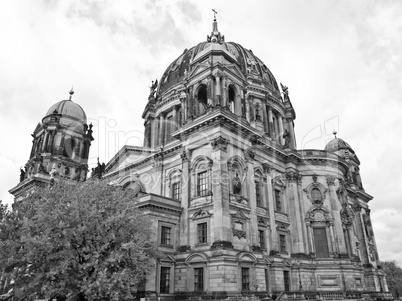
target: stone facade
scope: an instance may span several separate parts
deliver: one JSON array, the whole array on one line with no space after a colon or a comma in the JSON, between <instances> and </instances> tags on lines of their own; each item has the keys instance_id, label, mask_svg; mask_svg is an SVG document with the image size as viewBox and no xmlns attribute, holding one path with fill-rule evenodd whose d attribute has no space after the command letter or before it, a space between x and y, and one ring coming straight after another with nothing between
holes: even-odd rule
<instances>
[{"instance_id":1,"label":"stone facade","mask_svg":"<svg viewBox=\"0 0 402 301\"><path fill-rule=\"evenodd\" d=\"M212 33L207 40L187 50L169 66L159 81L153 82L147 104L143 114L145 129L144 147L124 146L106 166L104 177L115 185L138 189L138 204L153 222L155 240L165 257L158 259L156 270L138 287L138 298L146 297L150 300L179 300L203 298L218 300L245 300L268 299L275 296L302 298L359 298L368 292L388 292L386 281L378 265L378 255L367 203L373 198L363 188L359 172L360 163L353 149L343 140L335 137L323 150L297 150L294 128L295 112L292 106L287 86L282 85L280 90L274 77L264 63L250 51L233 42L226 43L214 20Z\"/></svg>"}]
</instances>

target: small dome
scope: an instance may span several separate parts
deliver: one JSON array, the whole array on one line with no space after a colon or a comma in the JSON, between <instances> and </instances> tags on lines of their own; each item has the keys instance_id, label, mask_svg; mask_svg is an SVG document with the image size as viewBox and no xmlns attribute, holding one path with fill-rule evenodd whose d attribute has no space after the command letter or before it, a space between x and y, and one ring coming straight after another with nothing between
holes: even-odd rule
<instances>
[{"instance_id":1,"label":"small dome","mask_svg":"<svg viewBox=\"0 0 402 301\"><path fill-rule=\"evenodd\" d=\"M85 113L81 106L74 102L70 100L63 100L56 103L50 107L46 114L46 116L52 115L56 109L57 113L57 114L61 114L63 116L74 117L72 118L77 119L80 121L84 124L86 124L87 120L86 114Z\"/></svg>"},{"instance_id":2,"label":"small dome","mask_svg":"<svg viewBox=\"0 0 402 301\"><path fill-rule=\"evenodd\" d=\"M324 150L328 152L336 152L340 150L348 150L354 153L353 149L351 147L348 143L343 140L339 138L336 138L332 140L325 146Z\"/></svg>"}]
</instances>

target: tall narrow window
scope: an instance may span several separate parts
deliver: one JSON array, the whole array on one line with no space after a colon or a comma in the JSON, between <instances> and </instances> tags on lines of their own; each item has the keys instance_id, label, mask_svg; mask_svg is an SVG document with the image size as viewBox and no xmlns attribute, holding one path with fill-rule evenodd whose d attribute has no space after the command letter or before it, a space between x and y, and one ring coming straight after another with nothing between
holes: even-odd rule
<instances>
[{"instance_id":1,"label":"tall narrow window","mask_svg":"<svg viewBox=\"0 0 402 301\"><path fill-rule=\"evenodd\" d=\"M327 236L325 227L316 228L314 227L313 229L314 237L316 252L316 257L319 258L328 258L329 256L329 252Z\"/></svg>"},{"instance_id":2,"label":"tall narrow window","mask_svg":"<svg viewBox=\"0 0 402 301\"><path fill-rule=\"evenodd\" d=\"M281 212L282 212L282 208L281 195L281 191L276 189L275 190L275 197L276 211Z\"/></svg>"},{"instance_id":3,"label":"tall narrow window","mask_svg":"<svg viewBox=\"0 0 402 301\"><path fill-rule=\"evenodd\" d=\"M249 289L250 291L250 270L249 268L245 268L243 267L241 271L242 281L242 290L248 291Z\"/></svg>"},{"instance_id":4,"label":"tall narrow window","mask_svg":"<svg viewBox=\"0 0 402 301\"><path fill-rule=\"evenodd\" d=\"M198 243L207 243L207 223L205 222L197 225L198 239Z\"/></svg>"},{"instance_id":5,"label":"tall narrow window","mask_svg":"<svg viewBox=\"0 0 402 301\"><path fill-rule=\"evenodd\" d=\"M172 184L172 199L177 200L181 199L180 198L180 182L177 182Z\"/></svg>"},{"instance_id":6,"label":"tall narrow window","mask_svg":"<svg viewBox=\"0 0 402 301\"><path fill-rule=\"evenodd\" d=\"M280 252L283 253L287 253L286 240L286 236L282 234L279 235L279 236Z\"/></svg>"},{"instance_id":7,"label":"tall narrow window","mask_svg":"<svg viewBox=\"0 0 402 301\"><path fill-rule=\"evenodd\" d=\"M265 249L265 240L264 231L262 230L257 231L259 232L259 244L261 249Z\"/></svg>"},{"instance_id":8,"label":"tall narrow window","mask_svg":"<svg viewBox=\"0 0 402 301\"><path fill-rule=\"evenodd\" d=\"M235 113L235 92L233 88L231 87L229 87L229 107L231 112L234 113Z\"/></svg>"},{"instance_id":9,"label":"tall narrow window","mask_svg":"<svg viewBox=\"0 0 402 301\"><path fill-rule=\"evenodd\" d=\"M197 181L197 195L200 196L206 195L208 191L207 171L203 171L198 174Z\"/></svg>"},{"instance_id":10,"label":"tall narrow window","mask_svg":"<svg viewBox=\"0 0 402 301\"><path fill-rule=\"evenodd\" d=\"M170 267L161 267L160 280L160 293L169 293L170 281Z\"/></svg>"},{"instance_id":11,"label":"tall narrow window","mask_svg":"<svg viewBox=\"0 0 402 301\"><path fill-rule=\"evenodd\" d=\"M204 269L202 268L194 268L194 290L197 291L203 291L204 289Z\"/></svg>"},{"instance_id":12,"label":"tall narrow window","mask_svg":"<svg viewBox=\"0 0 402 301\"><path fill-rule=\"evenodd\" d=\"M262 205L261 195L260 186L260 182L256 181L255 182L255 186L256 198L256 202L257 206L261 207Z\"/></svg>"},{"instance_id":13,"label":"tall narrow window","mask_svg":"<svg viewBox=\"0 0 402 301\"><path fill-rule=\"evenodd\" d=\"M173 244L171 242L171 229L170 227L162 226L161 229L161 244L169 245Z\"/></svg>"}]
</instances>

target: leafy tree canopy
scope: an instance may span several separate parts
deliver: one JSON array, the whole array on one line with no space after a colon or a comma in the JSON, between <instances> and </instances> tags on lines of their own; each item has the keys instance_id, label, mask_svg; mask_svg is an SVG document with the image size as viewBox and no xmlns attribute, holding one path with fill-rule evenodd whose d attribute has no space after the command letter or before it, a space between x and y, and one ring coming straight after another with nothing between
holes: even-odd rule
<instances>
[{"instance_id":1,"label":"leafy tree canopy","mask_svg":"<svg viewBox=\"0 0 402 301\"><path fill-rule=\"evenodd\" d=\"M387 261L381 262L381 266L383 267L383 271L386 277L387 283L390 291L393 295L395 298L399 298L402 294L402 269L396 264L395 260L391 260L393 261Z\"/></svg>"},{"instance_id":2,"label":"leafy tree canopy","mask_svg":"<svg viewBox=\"0 0 402 301\"><path fill-rule=\"evenodd\" d=\"M157 249L151 241L150 224L141 211L136 208L136 200L132 191L109 186L105 182L96 180L82 183L60 182L50 188L38 188L24 200L13 205L13 210L8 211L0 202L0 267L4 267L6 275L14 280L14 291L16 299L63 296L68 300L125 300L130 299L133 286L140 281L153 265Z\"/></svg>"}]
</instances>

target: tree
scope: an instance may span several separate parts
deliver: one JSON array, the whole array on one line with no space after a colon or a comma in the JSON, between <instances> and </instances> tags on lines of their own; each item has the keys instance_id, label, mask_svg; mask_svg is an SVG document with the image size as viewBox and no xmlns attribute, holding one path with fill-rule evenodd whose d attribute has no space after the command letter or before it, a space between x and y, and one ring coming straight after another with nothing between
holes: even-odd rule
<instances>
[{"instance_id":1,"label":"tree","mask_svg":"<svg viewBox=\"0 0 402 301\"><path fill-rule=\"evenodd\" d=\"M5 267L5 273L14 280L14 291L16 299L46 297L62 297L68 300L126 300L132 297L133 286L141 281L145 274L152 268L156 254L156 247L151 241L151 227L145 216L136 206L135 192L109 186L104 181L95 180L82 183L60 182L49 188L38 188L24 200L14 204L10 212L1 207L0 224L0 266Z\"/></svg>"},{"instance_id":2,"label":"tree","mask_svg":"<svg viewBox=\"0 0 402 301\"><path fill-rule=\"evenodd\" d=\"M395 298L399 298L402 294L402 269L396 264L395 260L391 260L393 261L387 261L381 262L381 266L383 267L383 271L386 277L387 282L390 291L394 297Z\"/></svg>"}]
</instances>

